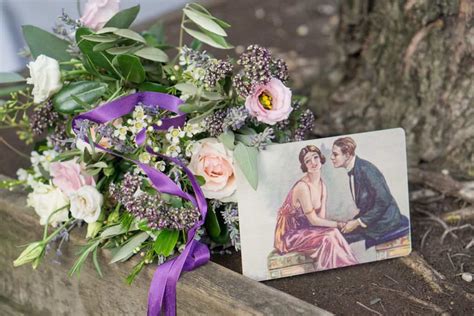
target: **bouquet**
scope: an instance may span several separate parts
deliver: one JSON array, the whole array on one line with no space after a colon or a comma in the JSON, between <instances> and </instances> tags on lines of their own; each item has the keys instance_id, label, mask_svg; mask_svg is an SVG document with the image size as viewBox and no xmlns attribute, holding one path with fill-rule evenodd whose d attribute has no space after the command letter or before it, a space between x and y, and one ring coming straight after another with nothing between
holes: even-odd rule
<instances>
[{"instance_id":1,"label":"bouquet","mask_svg":"<svg viewBox=\"0 0 474 316\"><path fill-rule=\"evenodd\" d=\"M236 167L241 168L242 173L255 189L258 184L257 162L258 152L273 142L279 143L303 139L311 131L314 119L312 113L304 107L305 99L293 95L287 86L288 70L284 61L272 55L268 49L252 44L239 55L219 59L204 50L206 46L223 50L231 49L226 32L230 25L214 16L198 3L184 6L178 46L174 47L167 42L160 23L139 34L129 28L139 12L139 5L119 12L118 0L99 1L89 0L81 19L74 19L63 12L51 34L34 26L22 26L28 48L24 53L33 59L28 65L30 77L26 79L15 73L1 73L1 83L8 86L9 97L1 104L0 115L2 127L16 127L20 138L28 143L35 143L35 149L31 154L31 167L18 170L18 179L2 181L2 187L25 186L29 191L27 202L39 216L39 223L45 227L42 239L29 244L14 262L15 267L29 263L36 268L48 251L55 250L58 257L72 229L86 225L85 244L70 271L71 275L78 274L87 258L91 257L100 276L102 272L97 260L98 248L110 249L113 255L111 263L123 262L136 254L140 260L126 279L130 284L143 267L150 264L159 264L154 280L180 274L182 269L189 270L209 260L209 249L239 248L239 227L236 200ZM151 286L149 307L153 313L158 313L167 300Z\"/></svg>"}]
</instances>

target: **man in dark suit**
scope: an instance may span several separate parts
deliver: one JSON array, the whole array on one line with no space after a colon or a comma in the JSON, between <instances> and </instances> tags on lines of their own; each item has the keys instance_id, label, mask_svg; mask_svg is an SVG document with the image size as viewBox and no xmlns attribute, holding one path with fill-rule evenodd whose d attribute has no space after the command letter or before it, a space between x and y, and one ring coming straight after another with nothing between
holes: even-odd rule
<instances>
[{"instance_id":1,"label":"man in dark suit","mask_svg":"<svg viewBox=\"0 0 474 316\"><path fill-rule=\"evenodd\" d=\"M409 227L408 218L402 215L396 202L391 193L384 176L378 168L369 161L362 159L355 155L356 143L351 137L344 137L336 140L333 145L332 151L331 160L335 168L345 168L348 173L351 193L357 208L357 214L352 220L348 221L341 231L348 242L351 243L365 239L366 248L398 238L408 233Z\"/></svg>"}]
</instances>

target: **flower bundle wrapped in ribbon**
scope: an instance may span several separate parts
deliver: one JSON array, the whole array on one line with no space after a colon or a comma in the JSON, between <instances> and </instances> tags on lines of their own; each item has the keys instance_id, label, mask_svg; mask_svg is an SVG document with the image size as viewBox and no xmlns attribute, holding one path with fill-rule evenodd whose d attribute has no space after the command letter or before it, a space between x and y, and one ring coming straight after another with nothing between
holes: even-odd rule
<instances>
[{"instance_id":1,"label":"flower bundle wrapped in ribbon","mask_svg":"<svg viewBox=\"0 0 474 316\"><path fill-rule=\"evenodd\" d=\"M33 61L29 63L30 78L26 79L15 73L1 74L1 83L9 86L10 98L0 106L1 125L19 128L18 135L28 143L35 141L35 149L31 154L31 168L18 170L18 180L2 181L2 187L25 185L29 190L28 203L40 217L40 224L45 226L43 238L29 245L14 262L15 266L31 263L35 268L53 247L58 257L71 230L85 223L87 241L70 273L78 273L90 254L99 274L101 270L97 258L98 248L110 248L113 254L111 263L122 262L139 253L138 262L127 279L130 284L145 265L155 263L159 265L152 282L149 295L149 315L173 314L175 310L176 283L181 272L191 270L209 260L209 248L239 247L238 213L235 201L236 186L235 169L238 165L253 188L258 186L257 153L273 142L285 142L304 139L312 128L313 114L304 108L304 98L294 96L287 86L288 72L285 62L273 56L268 49L255 45L250 46L236 58L217 59L201 49L205 45L220 49L233 48L226 40L228 24L213 16L199 4L189 4L184 8L177 54L170 59L174 47L167 43L159 24L140 34L129 28L139 11L138 6L118 12L118 0L100 1L88 0L83 17L76 20L63 13L52 34L33 26L24 26L23 31ZM190 45L184 45L185 33L194 39Z\"/></svg>"}]
</instances>

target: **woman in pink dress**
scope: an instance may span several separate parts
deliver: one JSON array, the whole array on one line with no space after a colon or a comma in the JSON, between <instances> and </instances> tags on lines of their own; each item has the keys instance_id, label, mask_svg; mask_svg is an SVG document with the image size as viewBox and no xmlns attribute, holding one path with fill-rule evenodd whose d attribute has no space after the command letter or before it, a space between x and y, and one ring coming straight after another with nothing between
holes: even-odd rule
<instances>
[{"instance_id":1,"label":"woman in pink dress","mask_svg":"<svg viewBox=\"0 0 474 316\"><path fill-rule=\"evenodd\" d=\"M315 145L309 145L300 150L299 159L302 171L306 173L301 179L297 181L288 194L282 206L279 210L275 232L275 239L274 246L280 254L295 252L303 253L311 257L314 261L316 271L357 264L358 262L347 242L340 231L345 223L332 220L326 218L326 207L327 195L326 186L321 178L321 168L325 161L325 157Z\"/></svg>"}]
</instances>

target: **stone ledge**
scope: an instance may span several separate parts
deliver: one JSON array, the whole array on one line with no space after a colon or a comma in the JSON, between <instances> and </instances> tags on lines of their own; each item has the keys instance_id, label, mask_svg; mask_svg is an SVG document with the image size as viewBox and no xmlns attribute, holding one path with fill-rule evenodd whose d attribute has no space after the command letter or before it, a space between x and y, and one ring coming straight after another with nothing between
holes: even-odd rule
<instances>
[{"instance_id":1,"label":"stone ledge","mask_svg":"<svg viewBox=\"0 0 474 316\"><path fill-rule=\"evenodd\" d=\"M154 270L154 266L146 267L131 286L126 285L123 280L137 261L133 258L125 263L108 265L110 258L108 251L100 251L99 260L105 277L99 278L90 260L84 267L79 278L75 277L69 278L67 272L73 263L74 255L84 230L73 232L71 242L63 248L60 264L53 262L54 254L48 254L36 272L30 265L14 268L12 263L22 250L17 246L39 239L42 234L42 229L34 212L26 206L26 192L0 190L0 237L2 241L0 249L0 277L1 281L0 292L0 312L4 315L92 315L117 315L128 314L146 315L147 292ZM254 281L210 261L204 266L183 275L178 283L177 294L178 314L185 315L189 314L262 315L330 315L329 312L287 294Z\"/></svg>"}]
</instances>

